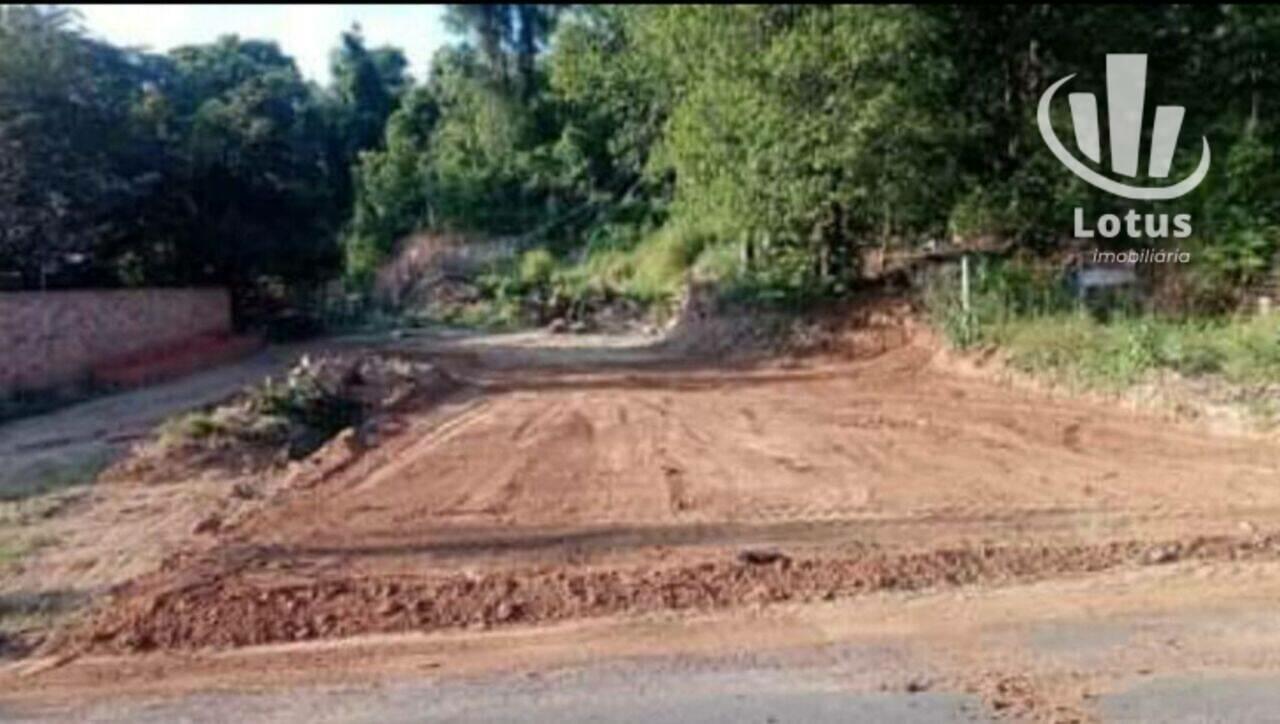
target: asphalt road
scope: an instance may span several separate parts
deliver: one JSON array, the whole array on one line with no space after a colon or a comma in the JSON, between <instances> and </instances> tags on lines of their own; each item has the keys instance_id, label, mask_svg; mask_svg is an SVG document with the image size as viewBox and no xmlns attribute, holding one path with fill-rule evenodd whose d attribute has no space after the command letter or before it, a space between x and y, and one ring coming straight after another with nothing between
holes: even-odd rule
<instances>
[{"instance_id":1,"label":"asphalt road","mask_svg":"<svg viewBox=\"0 0 1280 724\"><path fill-rule=\"evenodd\" d=\"M983 722L981 704L975 697L948 693L869 692L844 690L828 671L734 664L677 664L652 662L610 665L603 668L538 676L512 675L457 681L404 683L360 688L308 688L259 694L239 693L205 693L177 699L116 701L33 719L24 718L19 712L0 709L0 720L13 721L175 722L270 721L309 722L502 722L521 723L544 722L705 722L709 724L761 724L847 722Z\"/></svg>"},{"instance_id":2,"label":"asphalt road","mask_svg":"<svg viewBox=\"0 0 1280 724\"><path fill-rule=\"evenodd\" d=\"M648 663L613 664L605 668L540 676L511 675L458 682L429 681L356 688L306 688L266 693L204 693L173 699L112 701L74 711L50 712L35 718L0 707L0 719L9 721L146 722L364 722L384 724L403 722L605 722L609 723L698 722L709 724L763 724L848 722L911 723L978 722L993 721L975 695L943 692L857 691L842 688L833 670L795 669L747 664ZM1280 720L1280 677L1218 673L1200 676L1182 675L1156 678L1098 697L1094 711L1105 722L1271 722Z\"/></svg>"}]
</instances>

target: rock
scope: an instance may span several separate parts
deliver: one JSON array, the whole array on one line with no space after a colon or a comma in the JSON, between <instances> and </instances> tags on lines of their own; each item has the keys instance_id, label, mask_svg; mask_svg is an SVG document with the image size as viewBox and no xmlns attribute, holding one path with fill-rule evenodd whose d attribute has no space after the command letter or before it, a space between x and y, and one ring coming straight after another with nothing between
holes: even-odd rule
<instances>
[{"instance_id":1,"label":"rock","mask_svg":"<svg viewBox=\"0 0 1280 724\"><path fill-rule=\"evenodd\" d=\"M905 688L906 692L911 693L919 693L924 692L930 689L932 685L931 680L920 678L913 678L906 683Z\"/></svg>"},{"instance_id":2,"label":"rock","mask_svg":"<svg viewBox=\"0 0 1280 724\"><path fill-rule=\"evenodd\" d=\"M514 604L504 601L499 603L494 612L494 620L501 622L507 622L519 616L522 611L522 607L518 604Z\"/></svg>"},{"instance_id":3,"label":"rock","mask_svg":"<svg viewBox=\"0 0 1280 724\"><path fill-rule=\"evenodd\" d=\"M213 514L202 519L193 527L193 533L198 534L216 533L222 527L222 520L220 516Z\"/></svg>"},{"instance_id":4,"label":"rock","mask_svg":"<svg viewBox=\"0 0 1280 724\"><path fill-rule=\"evenodd\" d=\"M752 565L766 565L781 562L789 562L790 558L781 552L774 550L744 550L739 553L737 557L740 562Z\"/></svg>"},{"instance_id":5,"label":"rock","mask_svg":"<svg viewBox=\"0 0 1280 724\"><path fill-rule=\"evenodd\" d=\"M1179 558L1180 554L1179 546L1171 544L1172 545L1155 546L1148 550L1143 557L1144 562L1148 565L1155 565L1173 562Z\"/></svg>"},{"instance_id":6,"label":"rock","mask_svg":"<svg viewBox=\"0 0 1280 724\"><path fill-rule=\"evenodd\" d=\"M377 447L379 443L379 426L376 420L370 420L360 426L356 432L354 438L355 447L351 447L351 442L348 443L349 452L355 454L364 449Z\"/></svg>"},{"instance_id":7,"label":"rock","mask_svg":"<svg viewBox=\"0 0 1280 724\"><path fill-rule=\"evenodd\" d=\"M569 332L569 324L564 318L558 318L551 321L547 326L547 331L554 334L563 334Z\"/></svg>"},{"instance_id":8,"label":"rock","mask_svg":"<svg viewBox=\"0 0 1280 724\"><path fill-rule=\"evenodd\" d=\"M345 447L347 451L353 453L363 450L363 444L358 430L353 427L347 427L342 430L334 437L335 447L339 445Z\"/></svg>"}]
</instances>

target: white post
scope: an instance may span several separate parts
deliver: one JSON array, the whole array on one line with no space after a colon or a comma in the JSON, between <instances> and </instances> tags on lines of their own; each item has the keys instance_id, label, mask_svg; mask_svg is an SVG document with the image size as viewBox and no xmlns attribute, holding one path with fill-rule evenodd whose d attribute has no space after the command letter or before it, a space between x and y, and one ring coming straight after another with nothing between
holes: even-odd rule
<instances>
[{"instance_id":1,"label":"white post","mask_svg":"<svg viewBox=\"0 0 1280 724\"><path fill-rule=\"evenodd\" d=\"M966 315L970 310L970 292L969 269L969 264L968 255L963 255L961 263L961 279L962 307Z\"/></svg>"}]
</instances>

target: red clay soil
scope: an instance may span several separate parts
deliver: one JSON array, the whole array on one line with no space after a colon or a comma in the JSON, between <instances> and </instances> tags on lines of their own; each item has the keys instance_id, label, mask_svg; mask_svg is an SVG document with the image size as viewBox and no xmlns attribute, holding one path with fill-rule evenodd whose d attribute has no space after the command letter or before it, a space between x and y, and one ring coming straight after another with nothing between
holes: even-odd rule
<instances>
[{"instance_id":1,"label":"red clay soil","mask_svg":"<svg viewBox=\"0 0 1280 724\"><path fill-rule=\"evenodd\" d=\"M1243 527L1280 530L1280 446L1275 441L1215 436L1147 415L1016 391L938 367L932 345L896 331L904 343L856 361L735 369L715 360L662 360L563 345L546 349L421 347L415 350L467 384L446 403L411 411L350 463L326 464L248 518L217 531L211 551L185 557L121 590L71 639L76 645L110 651L238 646L372 633L550 621L578 617L828 599L873 591L1003 583L1179 560L1276 557L1277 539L1239 535ZM785 555L738 555L747 549L776 549Z\"/></svg>"},{"instance_id":2,"label":"red clay soil","mask_svg":"<svg viewBox=\"0 0 1280 724\"><path fill-rule=\"evenodd\" d=\"M873 592L1021 582L1043 578L1099 572L1121 566L1157 565L1181 561L1280 559L1280 536L1240 538L1218 537L1152 544L1135 542L1096 545L958 548L911 554L890 554L874 551L848 558L795 560L774 552L752 552L735 561L711 561L689 566L598 569L545 568L474 575L349 577L282 570L272 551L260 551L238 562L211 560L181 566L178 580L166 575L139 582L91 623L81 644L90 650L116 652L244 646L378 633L555 621L574 618L669 610L710 610L743 605L829 600Z\"/></svg>"}]
</instances>

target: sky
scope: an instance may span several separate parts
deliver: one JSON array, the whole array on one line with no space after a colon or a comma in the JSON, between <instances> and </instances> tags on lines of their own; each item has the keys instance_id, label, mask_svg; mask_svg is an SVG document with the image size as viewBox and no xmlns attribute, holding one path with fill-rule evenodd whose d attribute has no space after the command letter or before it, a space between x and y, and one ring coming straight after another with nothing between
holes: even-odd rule
<instances>
[{"instance_id":1,"label":"sky","mask_svg":"<svg viewBox=\"0 0 1280 724\"><path fill-rule=\"evenodd\" d=\"M293 56L304 76L321 83L329 81L329 53L337 45L340 33L358 21L369 46L394 45L405 51L414 77L423 78L434 51L450 39L442 21L444 8L440 5L73 5L80 12L88 34L122 46L141 47L160 52L182 45L208 43L225 34L237 34L244 38L275 40L286 54Z\"/></svg>"}]
</instances>

